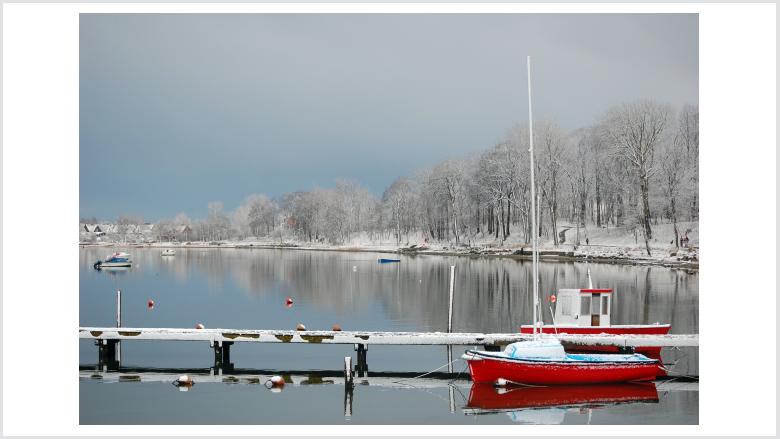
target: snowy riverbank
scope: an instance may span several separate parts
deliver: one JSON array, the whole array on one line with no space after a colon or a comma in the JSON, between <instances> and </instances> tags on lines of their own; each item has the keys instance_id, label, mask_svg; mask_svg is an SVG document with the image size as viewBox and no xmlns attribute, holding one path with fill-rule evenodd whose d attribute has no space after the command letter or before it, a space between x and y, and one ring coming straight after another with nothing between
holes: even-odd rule
<instances>
[{"instance_id":1,"label":"snowy riverbank","mask_svg":"<svg viewBox=\"0 0 780 439\"><path fill-rule=\"evenodd\" d=\"M650 242L651 255L648 256L642 238L618 228L589 228L580 230L580 246L567 242L555 246L552 240L543 240L540 244L540 260L549 260L640 265L656 265L695 270L699 268L698 222L677 224L682 232L688 231L689 246L677 248L673 243L673 233L671 224L661 224L654 226L653 230L656 238ZM382 252L387 253L445 255L477 257L505 257L519 259L530 259L531 247L514 236L503 241L485 237L456 245L444 242L425 242L424 238L411 236L400 244L393 241L378 241L359 237L344 245L338 245L266 238L204 242L160 242L141 244L104 243L96 244L81 244L92 246L172 248L274 248L331 251ZM576 229L569 229L567 235L568 241L576 240Z\"/></svg>"}]
</instances>

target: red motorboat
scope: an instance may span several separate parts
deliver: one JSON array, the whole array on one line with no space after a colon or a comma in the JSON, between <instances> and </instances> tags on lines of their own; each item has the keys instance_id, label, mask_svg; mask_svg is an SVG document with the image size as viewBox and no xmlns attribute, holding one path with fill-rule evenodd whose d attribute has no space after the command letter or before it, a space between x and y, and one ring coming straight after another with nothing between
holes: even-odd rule
<instances>
[{"instance_id":1,"label":"red motorboat","mask_svg":"<svg viewBox=\"0 0 780 439\"><path fill-rule=\"evenodd\" d=\"M556 296L550 296L551 301L554 305L554 324L542 324L537 326L537 331L546 334L602 334L625 335L665 335L670 331L671 325L663 324L611 325L610 320L611 301L614 293L612 289L593 288L591 282L591 287L586 289L561 289ZM593 346L563 343L568 352L611 353L621 352L617 346ZM658 360L661 367L661 347L653 346L639 346L634 348L634 352ZM534 329L533 325L522 325L519 333L532 334ZM658 376L665 376L666 372L659 366ZM588 269L588 278L590 284L590 273Z\"/></svg>"},{"instance_id":2,"label":"red motorboat","mask_svg":"<svg viewBox=\"0 0 780 439\"><path fill-rule=\"evenodd\" d=\"M476 383L520 384L543 385L610 383L654 380L658 371L659 361L647 357L641 354L566 354L560 340L553 337L539 335L537 314L540 310L538 291L538 237L535 232L532 238L533 272L533 284L532 295L534 303L533 310L534 340L509 344L503 352L476 351L468 350L462 357L467 361L472 379ZM535 204L535 190L531 100L530 57L528 58L529 120L529 144L531 196L531 230L536 231L537 216ZM588 295L587 306L588 315L595 314L595 319L591 317L591 326L600 326L600 317L602 313L608 315L609 301L592 300L593 294L600 298L602 293L592 293ZM574 317L575 311L572 301L567 301L566 313ZM580 301L581 308L577 310L577 320L586 301ZM605 323L609 325L608 316Z\"/></svg>"},{"instance_id":3,"label":"red motorboat","mask_svg":"<svg viewBox=\"0 0 780 439\"><path fill-rule=\"evenodd\" d=\"M652 334L663 335L668 333L671 325L658 323L646 325L610 325L610 312L613 289L603 289L589 288L587 289L561 289L556 296L551 296L551 300L555 302L554 317L554 324L545 324L537 326L537 330L544 334L606 334L627 335ZM617 347L609 346L601 346L563 345L570 351L605 352L617 352ZM660 347L637 347L634 351L657 359L660 352ZM520 333L533 334L534 325L523 325L520 329Z\"/></svg>"},{"instance_id":4,"label":"red motorboat","mask_svg":"<svg viewBox=\"0 0 780 439\"><path fill-rule=\"evenodd\" d=\"M492 352L467 350L463 357L467 361L472 379L476 383L501 383L539 385L594 384L601 383L618 383L636 381L650 381L656 379L659 362L640 354L566 354L561 343L556 339L544 339L510 344L503 352Z\"/></svg>"},{"instance_id":5,"label":"red motorboat","mask_svg":"<svg viewBox=\"0 0 780 439\"><path fill-rule=\"evenodd\" d=\"M468 400L467 408L486 411L499 411L525 409L533 409L555 407L591 407L615 404L644 402L649 403L657 403L659 399L655 384L651 382L635 383L557 386L541 387L502 387L498 388L489 383L476 383L472 385Z\"/></svg>"}]
</instances>

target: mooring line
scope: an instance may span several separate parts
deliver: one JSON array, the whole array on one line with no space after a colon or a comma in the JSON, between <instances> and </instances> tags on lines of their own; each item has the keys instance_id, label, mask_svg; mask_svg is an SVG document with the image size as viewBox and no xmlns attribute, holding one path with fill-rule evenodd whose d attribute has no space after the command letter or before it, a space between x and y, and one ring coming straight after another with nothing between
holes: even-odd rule
<instances>
[{"instance_id":1,"label":"mooring line","mask_svg":"<svg viewBox=\"0 0 780 439\"><path fill-rule=\"evenodd\" d=\"M402 381L408 381L414 379L420 378L431 374L439 370L460 360L456 358L452 361L446 363L439 367L435 369L417 376L409 378L396 381L391 381L394 383L403 384Z\"/></svg>"}]
</instances>

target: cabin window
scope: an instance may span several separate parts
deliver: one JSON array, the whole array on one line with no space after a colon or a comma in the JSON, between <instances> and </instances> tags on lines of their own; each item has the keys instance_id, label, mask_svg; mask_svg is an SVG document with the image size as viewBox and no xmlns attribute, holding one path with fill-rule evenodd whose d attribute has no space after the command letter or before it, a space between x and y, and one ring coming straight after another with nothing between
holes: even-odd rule
<instances>
[{"instance_id":1,"label":"cabin window","mask_svg":"<svg viewBox=\"0 0 780 439\"><path fill-rule=\"evenodd\" d=\"M573 314L572 311L572 297L567 295L563 297L560 301L561 309L561 314L564 316L570 316Z\"/></svg>"},{"instance_id":2,"label":"cabin window","mask_svg":"<svg viewBox=\"0 0 780 439\"><path fill-rule=\"evenodd\" d=\"M580 301L581 305L581 309L580 314L583 315L590 315L591 300L591 296L587 295L583 296L582 296Z\"/></svg>"},{"instance_id":3,"label":"cabin window","mask_svg":"<svg viewBox=\"0 0 780 439\"><path fill-rule=\"evenodd\" d=\"M598 295L593 295L592 298L592 302L591 313L592 315L596 315L600 314L600 296Z\"/></svg>"},{"instance_id":4,"label":"cabin window","mask_svg":"<svg viewBox=\"0 0 780 439\"><path fill-rule=\"evenodd\" d=\"M609 296L604 296L602 299L602 310L601 315L605 315L609 314Z\"/></svg>"}]
</instances>

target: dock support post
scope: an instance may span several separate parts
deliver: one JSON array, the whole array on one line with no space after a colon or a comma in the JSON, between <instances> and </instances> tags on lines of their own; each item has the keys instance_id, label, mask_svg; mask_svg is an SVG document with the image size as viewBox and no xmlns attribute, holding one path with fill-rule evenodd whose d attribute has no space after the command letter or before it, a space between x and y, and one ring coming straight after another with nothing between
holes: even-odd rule
<instances>
[{"instance_id":1,"label":"dock support post","mask_svg":"<svg viewBox=\"0 0 780 439\"><path fill-rule=\"evenodd\" d=\"M233 365L230 361L230 347L234 342L213 341L212 345L214 350L214 368L216 369L223 370L221 369L229 370L233 368Z\"/></svg>"},{"instance_id":2,"label":"dock support post","mask_svg":"<svg viewBox=\"0 0 780 439\"><path fill-rule=\"evenodd\" d=\"M223 350L222 354L223 358L223 367L228 369L228 370L232 369L233 365L230 360L230 349L233 344L233 342L223 342Z\"/></svg>"},{"instance_id":3,"label":"dock support post","mask_svg":"<svg viewBox=\"0 0 780 439\"><path fill-rule=\"evenodd\" d=\"M117 370L119 367L119 361L117 361L117 350L119 346L119 340L99 339L94 342L98 346L99 354L98 364L103 370Z\"/></svg>"},{"instance_id":4,"label":"dock support post","mask_svg":"<svg viewBox=\"0 0 780 439\"><path fill-rule=\"evenodd\" d=\"M122 323L121 322L121 290L117 290L116 307L116 324L117 328L121 328ZM118 364L121 363L121 345L119 341L116 341L115 352L115 360Z\"/></svg>"},{"instance_id":5,"label":"dock support post","mask_svg":"<svg viewBox=\"0 0 780 439\"><path fill-rule=\"evenodd\" d=\"M363 344L355 344L355 349L357 352L357 363L356 367L358 374L358 376L363 377L368 370L367 361L367 345Z\"/></svg>"}]
</instances>

